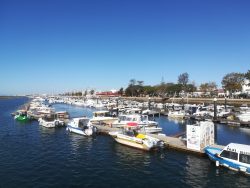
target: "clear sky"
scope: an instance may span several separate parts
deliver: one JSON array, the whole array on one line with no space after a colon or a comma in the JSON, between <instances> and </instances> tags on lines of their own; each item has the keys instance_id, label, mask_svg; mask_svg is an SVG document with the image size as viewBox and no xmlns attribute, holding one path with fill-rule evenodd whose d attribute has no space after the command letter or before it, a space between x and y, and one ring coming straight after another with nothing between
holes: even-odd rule
<instances>
[{"instance_id":1,"label":"clear sky","mask_svg":"<svg viewBox=\"0 0 250 188\"><path fill-rule=\"evenodd\" d=\"M231 72L246 72L250 67L250 0L244 0L126 0L0 0L0 94L52 93L89 88L95 88L101 90L126 87L130 79L142 80L147 84L159 84L163 76L165 82L176 82L178 75L184 72L188 72L191 80L198 84L214 80L219 86L223 76Z\"/></svg>"}]
</instances>

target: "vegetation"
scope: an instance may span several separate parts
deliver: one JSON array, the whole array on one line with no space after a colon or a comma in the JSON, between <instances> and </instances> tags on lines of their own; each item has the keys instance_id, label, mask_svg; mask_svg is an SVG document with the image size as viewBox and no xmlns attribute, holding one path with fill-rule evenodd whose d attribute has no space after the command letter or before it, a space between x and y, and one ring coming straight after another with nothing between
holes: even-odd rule
<instances>
[{"instance_id":1,"label":"vegetation","mask_svg":"<svg viewBox=\"0 0 250 188\"><path fill-rule=\"evenodd\" d=\"M178 83L178 84L171 83L167 83L161 82L161 84L152 86L148 85L144 86L143 83L145 82L141 81L136 81L135 79L131 79L129 82L129 84L125 91L125 95L128 96L155 96L164 97L179 96L179 94L183 91L184 85L187 92L192 92L196 91L196 87L192 84L187 84L186 81L187 80L186 76L183 76L182 84Z\"/></svg>"},{"instance_id":2,"label":"vegetation","mask_svg":"<svg viewBox=\"0 0 250 188\"><path fill-rule=\"evenodd\" d=\"M224 76L221 83L222 83L223 88L228 91L229 91L231 95L234 92L241 91L243 82L244 82L245 75L241 73L237 73L233 72L231 73L229 73Z\"/></svg>"},{"instance_id":3,"label":"vegetation","mask_svg":"<svg viewBox=\"0 0 250 188\"><path fill-rule=\"evenodd\" d=\"M151 96L168 97L177 96L175 97L186 96L187 94L191 94L196 91L197 91L197 87L196 87L194 82L192 83L189 82L189 74L187 72L180 74L178 77L178 82L176 83L166 83L162 81L159 85L145 85L144 87L144 82L142 81L136 81L135 79L131 79L128 86L125 90L125 95L128 96ZM244 79L249 79L250 81L250 70L248 70L248 72L244 74L245 73L237 73L233 72L225 75L222 80L222 86L225 91L229 91L230 93L231 94L242 90L242 86L244 82ZM213 97L218 95L218 87L216 83L211 81L200 84L199 91L203 93L202 97L203 96Z\"/></svg>"},{"instance_id":4,"label":"vegetation","mask_svg":"<svg viewBox=\"0 0 250 188\"><path fill-rule=\"evenodd\" d=\"M199 93L194 93L197 89L195 82L189 83L189 74L186 72L179 75L177 83L166 83L162 80L160 84L156 85L144 85L144 81L140 80L132 79L129 80L128 87L126 88L121 87L118 93L122 95L137 97L141 96L142 97L148 96L167 97L174 97L172 96L180 97L184 97L188 95L197 96L213 97L218 95L218 90L216 82L207 82L200 84L199 89ZM223 78L221 83L224 91L228 91L231 95L235 92L238 92L242 90L242 86L245 79L250 80L250 69L245 73L240 73L234 72L226 74ZM85 92L78 91L76 92L71 92L65 93L65 95L78 96L86 96L89 92L92 96L95 92L92 88L92 90L88 92L86 89ZM238 97L249 97L249 94L245 93L238 94Z\"/></svg>"},{"instance_id":5,"label":"vegetation","mask_svg":"<svg viewBox=\"0 0 250 188\"><path fill-rule=\"evenodd\" d=\"M249 80L250 81L250 71L249 69L247 73L245 73L245 78ZM250 82L249 83L248 85L250 85Z\"/></svg>"},{"instance_id":6,"label":"vegetation","mask_svg":"<svg viewBox=\"0 0 250 188\"><path fill-rule=\"evenodd\" d=\"M189 81L189 74L185 72L185 73L180 74L178 78L178 84L182 85L182 89L185 91L187 91L187 85Z\"/></svg>"}]
</instances>

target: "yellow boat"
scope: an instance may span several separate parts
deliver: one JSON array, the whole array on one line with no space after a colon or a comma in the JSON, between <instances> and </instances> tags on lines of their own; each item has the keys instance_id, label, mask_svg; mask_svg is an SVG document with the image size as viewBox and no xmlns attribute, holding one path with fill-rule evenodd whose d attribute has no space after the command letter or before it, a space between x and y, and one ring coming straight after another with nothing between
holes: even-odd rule
<instances>
[{"instance_id":1,"label":"yellow boat","mask_svg":"<svg viewBox=\"0 0 250 188\"><path fill-rule=\"evenodd\" d=\"M133 123L129 123L125 126L124 126L120 132L109 132L109 136L110 134L118 143L132 147L148 151L152 149L157 147L161 147L163 144L163 142L156 138L154 138L145 134L138 133L139 126L137 124Z\"/></svg>"}]
</instances>

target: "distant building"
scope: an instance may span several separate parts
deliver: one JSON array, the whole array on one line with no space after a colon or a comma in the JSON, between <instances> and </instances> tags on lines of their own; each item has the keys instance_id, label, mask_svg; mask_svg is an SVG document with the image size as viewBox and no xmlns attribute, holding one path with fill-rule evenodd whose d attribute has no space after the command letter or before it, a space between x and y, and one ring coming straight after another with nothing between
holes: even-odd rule
<instances>
[{"instance_id":1,"label":"distant building","mask_svg":"<svg viewBox=\"0 0 250 188\"><path fill-rule=\"evenodd\" d=\"M250 81L247 79L245 79L244 84L242 86L242 93L250 94Z\"/></svg>"},{"instance_id":2,"label":"distant building","mask_svg":"<svg viewBox=\"0 0 250 188\"><path fill-rule=\"evenodd\" d=\"M227 93L223 90L225 89L219 89L217 91L218 93L218 97L225 97L229 95L229 93Z\"/></svg>"},{"instance_id":3,"label":"distant building","mask_svg":"<svg viewBox=\"0 0 250 188\"><path fill-rule=\"evenodd\" d=\"M96 96L105 96L112 97L116 97L120 95L118 91L116 90L110 90L110 91L96 92Z\"/></svg>"}]
</instances>

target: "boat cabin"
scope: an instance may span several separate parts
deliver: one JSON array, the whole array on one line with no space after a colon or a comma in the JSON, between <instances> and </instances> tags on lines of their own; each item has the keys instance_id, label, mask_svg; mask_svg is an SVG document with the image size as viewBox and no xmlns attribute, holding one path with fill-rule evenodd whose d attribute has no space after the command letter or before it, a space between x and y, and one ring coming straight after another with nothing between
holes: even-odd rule
<instances>
[{"instance_id":1,"label":"boat cabin","mask_svg":"<svg viewBox=\"0 0 250 188\"><path fill-rule=\"evenodd\" d=\"M139 127L137 123L133 122L129 122L125 125L127 126L124 126L123 131L122 130L123 134L124 134L128 136L136 137L138 135L138 131Z\"/></svg>"},{"instance_id":2,"label":"boat cabin","mask_svg":"<svg viewBox=\"0 0 250 188\"><path fill-rule=\"evenodd\" d=\"M246 145L240 144L231 143L225 147L220 154L219 157L221 157L233 160L250 165L250 146L248 145Z\"/></svg>"},{"instance_id":3,"label":"boat cabin","mask_svg":"<svg viewBox=\"0 0 250 188\"><path fill-rule=\"evenodd\" d=\"M65 119L69 119L70 117L68 112L66 111L59 111L55 113L57 114L56 115L58 119L63 119L61 120Z\"/></svg>"},{"instance_id":4,"label":"boat cabin","mask_svg":"<svg viewBox=\"0 0 250 188\"><path fill-rule=\"evenodd\" d=\"M89 120L89 118L82 117L84 118L75 118L71 121L73 121L71 124L72 127L76 127L79 128L84 129L88 128Z\"/></svg>"},{"instance_id":5,"label":"boat cabin","mask_svg":"<svg viewBox=\"0 0 250 188\"><path fill-rule=\"evenodd\" d=\"M95 111L97 112L93 112L93 116L96 117L111 117L111 115L109 111Z\"/></svg>"},{"instance_id":6,"label":"boat cabin","mask_svg":"<svg viewBox=\"0 0 250 188\"><path fill-rule=\"evenodd\" d=\"M17 115L23 116L27 116L27 111L25 110L18 110L17 113Z\"/></svg>"},{"instance_id":7,"label":"boat cabin","mask_svg":"<svg viewBox=\"0 0 250 188\"><path fill-rule=\"evenodd\" d=\"M148 120L148 116L146 115L140 115L134 114L136 115L121 115L117 118L119 118L119 122L123 121L132 122L142 122L140 121L144 122L146 121L147 122Z\"/></svg>"}]
</instances>

